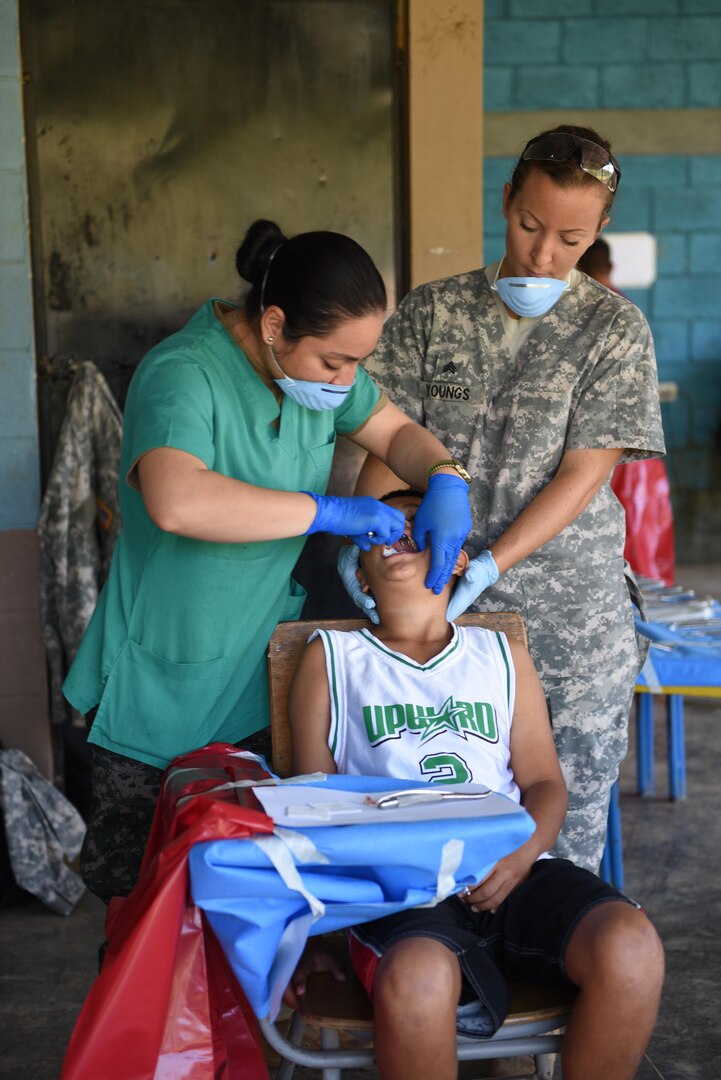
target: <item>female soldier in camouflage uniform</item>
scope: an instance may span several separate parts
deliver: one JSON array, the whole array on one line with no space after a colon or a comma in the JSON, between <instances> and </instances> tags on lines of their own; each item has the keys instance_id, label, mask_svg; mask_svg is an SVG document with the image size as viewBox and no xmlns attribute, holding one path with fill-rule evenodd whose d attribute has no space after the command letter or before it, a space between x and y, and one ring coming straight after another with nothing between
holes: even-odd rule
<instances>
[{"instance_id":1,"label":"female soldier in camouflage uniform","mask_svg":"<svg viewBox=\"0 0 721 1080\"><path fill-rule=\"evenodd\" d=\"M407 296L389 321L367 368L395 403L436 435L471 476L474 526L467 543L477 584L463 602L479 609L521 611L527 623L531 651L547 695L557 748L569 790L569 812L555 853L596 871L603 849L609 793L626 750L628 718L635 680L641 664L629 592L634 587L623 571L624 514L607 481L615 465L664 453L653 342L645 318L633 304L573 268L606 223L621 171L606 142L591 129L563 126L530 140L503 192L503 210L507 221L506 250L500 264L418 287ZM378 462L368 459L356 491L377 494L395 485Z\"/></svg>"}]
</instances>

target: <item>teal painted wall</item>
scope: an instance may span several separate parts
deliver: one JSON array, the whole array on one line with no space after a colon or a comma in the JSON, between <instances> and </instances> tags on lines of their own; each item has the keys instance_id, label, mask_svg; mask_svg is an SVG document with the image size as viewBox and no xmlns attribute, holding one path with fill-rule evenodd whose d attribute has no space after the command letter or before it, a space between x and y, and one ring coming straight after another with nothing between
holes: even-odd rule
<instances>
[{"instance_id":1,"label":"teal painted wall","mask_svg":"<svg viewBox=\"0 0 721 1080\"><path fill-rule=\"evenodd\" d=\"M537 132L533 111L543 109L644 109L663 108L700 109L721 107L721 0L573 0L486 0L485 111L528 111L528 138ZM663 407L678 532L683 542L685 524L705 512L710 527L688 537L690 547L714 543L713 558L721 558L721 473L721 156L634 155L622 154L623 177L608 230L651 232L658 243L658 279L650 289L626 292L648 317L656 344L660 378L678 383L679 401ZM514 164L513 159L487 159L484 166L485 251L488 262L501 253L504 223L500 209L500 191ZM711 495L704 508L692 507L694 492Z\"/></svg>"},{"instance_id":2,"label":"teal painted wall","mask_svg":"<svg viewBox=\"0 0 721 1080\"><path fill-rule=\"evenodd\" d=\"M18 12L16 0L0 0L0 402L0 530L30 529L36 527L39 510L39 459L36 402L35 357L33 327L27 196L19 51Z\"/></svg>"}]
</instances>

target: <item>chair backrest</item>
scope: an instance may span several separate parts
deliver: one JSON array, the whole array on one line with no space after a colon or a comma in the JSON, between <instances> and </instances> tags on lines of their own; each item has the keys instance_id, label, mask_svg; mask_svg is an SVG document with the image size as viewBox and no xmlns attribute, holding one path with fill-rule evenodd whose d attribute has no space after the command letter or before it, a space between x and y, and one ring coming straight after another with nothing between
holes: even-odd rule
<instances>
[{"instance_id":1,"label":"chair backrest","mask_svg":"<svg viewBox=\"0 0 721 1080\"><path fill-rule=\"evenodd\" d=\"M271 638L268 650L268 661L273 770L282 777L292 775L291 740L288 716L288 695L291 681L301 655L309 637L316 628L346 631L372 626L365 618L348 619L304 620L279 623ZM459 625L480 627L504 632L507 636L528 644L525 626L521 614L510 612L480 612L463 615L456 620Z\"/></svg>"}]
</instances>

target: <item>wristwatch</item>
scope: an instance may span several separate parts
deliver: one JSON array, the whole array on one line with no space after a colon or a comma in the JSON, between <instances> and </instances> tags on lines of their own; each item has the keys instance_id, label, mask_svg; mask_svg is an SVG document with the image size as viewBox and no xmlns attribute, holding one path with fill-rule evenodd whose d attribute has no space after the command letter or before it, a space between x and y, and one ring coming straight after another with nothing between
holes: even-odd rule
<instances>
[{"instance_id":1,"label":"wristwatch","mask_svg":"<svg viewBox=\"0 0 721 1080\"><path fill-rule=\"evenodd\" d=\"M431 476L438 470L445 467L453 467L459 475L467 484L471 485L472 479L468 472L464 469L456 459L444 459L436 462L429 466L426 472L426 481L429 481Z\"/></svg>"}]
</instances>

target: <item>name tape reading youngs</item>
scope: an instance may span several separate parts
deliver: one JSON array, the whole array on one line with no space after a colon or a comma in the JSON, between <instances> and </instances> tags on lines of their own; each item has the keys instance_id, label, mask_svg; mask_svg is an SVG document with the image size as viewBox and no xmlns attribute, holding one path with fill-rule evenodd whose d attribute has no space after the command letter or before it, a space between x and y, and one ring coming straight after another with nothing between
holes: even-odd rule
<instances>
[{"instance_id":1,"label":"name tape reading youngs","mask_svg":"<svg viewBox=\"0 0 721 1080\"><path fill-rule=\"evenodd\" d=\"M463 401L468 402L472 400L470 387L446 382L432 382L417 380L416 384L418 397L424 400L430 399Z\"/></svg>"}]
</instances>

